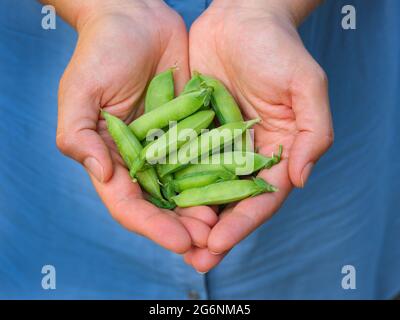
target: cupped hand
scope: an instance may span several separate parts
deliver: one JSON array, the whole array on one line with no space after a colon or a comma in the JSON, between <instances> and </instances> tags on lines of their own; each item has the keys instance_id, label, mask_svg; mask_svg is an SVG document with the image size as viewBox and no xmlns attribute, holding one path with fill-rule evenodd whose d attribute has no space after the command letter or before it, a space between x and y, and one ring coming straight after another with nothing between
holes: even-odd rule
<instances>
[{"instance_id":1,"label":"cupped hand","mask_svg":"<svg viewBox=\"0 0 400 320\"><path fill-rule=\"evenodd\" d=\"M63 153L83 164L88 171L98 193L114 218L127 228L151 239L168 249L178 253L189 252L192 246L205 247L210 230L217 220L215 213L209 207L198 207L174 212L157 208L145 200L139 185L132 182L106 130L104 120L99 118L101 108L125 120L127 124L141 113L146 86L155 74L176 65L180 68L175 74L177 90L181 89L189 77L187 33L182 19L160 0L140 0L101 0L99 1L87 1L78 16L69 20L75 21L79 36L75 51L61 79L59 90L59 110L57 134L57 145Z\"/></svg>"},{"instance_id":2,"label":"cupped hand","mask_svg":"<svg viewBox=\"0 0 400 320\"><path fill-rule=\"evenodd\" d=\"M260 153L267 155L277 151L278 145L283 145L284 155L283 159L279 164L268 170L264 170L258 175L279 188L278 192L265 194L244 200L228 208L221 213L219 220L212 229L207 243L208 249L197 249L186 254L185 261L201 272L207 271L219 263L225 254L276 212L294 186L304 187L313 166L333 142L333 134L327 89L327 80L324 72L305 49L296 29L296 16L281 5L286 1L226 1L222 0L213 2L209 9L195 22L190 31L189 46L190 66L191 70L214 76L222 81L234 95L242 109L245 118L250 119L260 117L263 121L254 127L255 146Z\"/></svg>"}]
</instances>

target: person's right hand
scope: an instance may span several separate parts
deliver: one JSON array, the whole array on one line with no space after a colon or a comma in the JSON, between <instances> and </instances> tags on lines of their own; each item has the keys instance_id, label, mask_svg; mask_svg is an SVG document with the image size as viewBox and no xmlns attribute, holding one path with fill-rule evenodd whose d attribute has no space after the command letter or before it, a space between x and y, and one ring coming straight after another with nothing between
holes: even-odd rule
<instances>
[{"instance_id":1,"label":"person's right hand","mask_svg":"<svg viewBox=\"0 0 400 320\"><path fill-rule=\"evenodd\" d=\"M141 113L143 98L147 84L155 74L176 64L180 69L174 74L178 92L189 78L187 33L182 19L161 0L89 0L82 3L82 8L77 8L77 2L61 1L54 2L59 13L78 29L79 36L75 51L60 83L59 92L59 109L57 135L57 145L63 153L81 163L87 170L99 195L115 219L128 229L151 239L164 247L177 253L189 252L192 246L205 247L210 229L217 222L217 215L208 207L197 207L174 212L157 208L145 200L138 184L132 182L106 130L104 120L99 118L101 108L129 122ZM76 12L76 16L69 16L69 12Z\"/></svg>"}]
</instances>

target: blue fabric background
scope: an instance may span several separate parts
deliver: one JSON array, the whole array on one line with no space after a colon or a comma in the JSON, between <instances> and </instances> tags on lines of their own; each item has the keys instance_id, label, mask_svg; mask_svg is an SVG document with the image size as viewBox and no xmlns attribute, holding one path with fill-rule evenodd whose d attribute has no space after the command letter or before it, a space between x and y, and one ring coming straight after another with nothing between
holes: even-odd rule
<instances>
[{"instance_id":1,"label":"blue fabric background","mask_svg":"<svg viewBox=\"0 0 400 320\"><path fill-rule=\"evenodd\" d=\"M57 29L46 31L41 28L41 5L31 0L1 0L0 25L0 298L66 299L71 298L156 298L185 299L198 292L200 298L232 299L323 298L353 299L358 298L390 298L400 291L400 141L399 137L400 103L399 77L400 37L400 2L396 0L379 0L327 1L301 26L301 33L306 45L328 74L336 138L334 146L317 165L306 188L294 191L278 214L234 249L221 264L205 276L198 274L183 263L182 258L159 247L147 240L123 229L111 218L100 201L83 169L76 163L60 154L55 145L58 81L73 51L76 38L75 32L61 20L57 19ZM188 26L209 4L204 0L183 1L169 0L169 4L182 14ZM344 31L341 27L341 7L351 3L357 8L357 30ZM57 274L57 290L43 290L41 286L41 267L47 264L55 265ZM342 290L342 266L352 264L357 270L357 290Z\"/></svg>"}]
</instances>

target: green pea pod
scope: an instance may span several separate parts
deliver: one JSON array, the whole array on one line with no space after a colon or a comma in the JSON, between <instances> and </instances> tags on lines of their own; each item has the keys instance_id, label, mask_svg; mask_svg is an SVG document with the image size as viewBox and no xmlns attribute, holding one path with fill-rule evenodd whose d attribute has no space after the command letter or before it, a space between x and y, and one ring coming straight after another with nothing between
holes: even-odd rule
<instances>
[{"instance_id":1,"label":"green pea pod","mask_svg":"<svg viewBox=\"0 0 400 320\"><path fill-rule=\"evenodd\" d=\"M174 98L174 89L173 72L174 68L172 68L156 76L150 83L146 94L145 105L145 113L150 112ZM149 196L148 200L158 207L166 209L173 209L177 206L174 203L169 201L176 193L172 189L171 187L167 188L166 184L173 179L172 175L168 175L163 178L160 178L161 185L160 189L162 194L167 200L162 199L159 197ZM153 175L154 169L152 170L146 170L136 173L137 179L140 180L144 179L146 175L149 171ZM154 180L154 175L148 181L149 184L159 183L158 176ZM144 147L154 142L146 139L142 143Z\"/></svg>"},{"instance_id":2,"label":"green pea pod","mask_svg":"<svg viewBox=\"0 0 400 320\"><path fill-rule=\"evenodd\" d=\"M248 175L263 169L269 169L274 165L280 163L282 152L282 146L280 144L278 154L272 154L270 158L257 153L236 151L223 153L214 154L207 158L202 159L201 163L196 164L192 164L181 170L175 172L175 180L185 176L201 172L211 172L225 169L236 175Z\"/></svg>"},{"instance_id":3,"label":"green pea pod","mask_svg":"<svg viewBox=\"0 0 400 320\"><path fill-rule=\"evenodd\" d=\"M182 95L201 89L205 84L205 82L200 78L200 74L199 73L195 71L192 77L186 84L183 91L181 92L181 96ZM210 105L204 105L198 110L208 110L210 109Z\"/></svg>"},{"instance_id":4,"label":"green pea pod","mask_svg":"<svg viewBox=\"0 0 400 320\"><path fill-rule=\"evenodd\" d=\"M173 180L173 176L172 174L168 174L162 177L160 177L160 175L158 171L159 166L155 166L156 170L157 173L162 186L161 187L161 191L163 195L167 200L171 202L171 198L176 195L175 190L174 192L173 186L169 183Z\"/></svg>"},{"instance_id":5,"label":"green pea pod","mask_svg":"<svg viewBox=\"0 0 400 320\"><path fill-rule=\"evenodd\" d=\"M120 154L129 169L139 157L142 147L139 141L125 123L118 118L106 112L102 111L102 114L106 121L108 130L111 136L116 144ZM158 181L154 168L149 168L137 174L137 179L139 183L147 193L156 198L158 198L163 201Z\"/></svg>"},{"instance_id":6,"label":"green pea pod","mask_svg":"<svg viewBox=\"0 0 400 320\"><path fill-rule=\"evenodd\" d=\"M175 126L163 135L153 142L147 145L141 152L141 158L151 163L154 163L161 159L165 158L170 153L176 150L188 141L188 137L190 140L196 137L200 133L202 129L206 129L212 121L215 115L214 111L208 110L206 111L199 111L192 115L182 120ZM188 136L189 133L192 136Z\"/></svg>"},{"instance_id":7,"label":"green pea pod","mask_svg":"<svg viewBox=\"0 0 400 320\"><path fill-rule=\"evenodd\" d=\"M240 121L243 121L243 117L241 113L240 109L234 98L227 89L222 82L212 77L204 75L201 75L197 73L197 77L204 81L207 85L212 87L214 90L211 99L211 104L214 110L219 121L222 125L228 123ZM253 151L253 147L252 140L250 133L246 132L243 136L241 142L240 150L247 151Z\"/></svg>"},{"instance_id":8,"label":"green pea pod","mask_svg":"<svg viewBox=\"0 0 400 320\"><path fill-rule=\"evenodd\" d=\"M124 122L118 118L102 110L102 115L106 121L107 127L109 133L113 139L118 149L120 154L124 161L127 167L130 168L140 153L142 147L139 141Z\"/></svg>"},{"instance_id":9,"label":"green pea pod","mask_svg":"<svg viewBox=\"0 0 400 320\"><path fill-rule=\"evenodd\" d=\"M145 114L172 100L174 97L174 83L173 72L175 68L171 68L155 76L151 81L148 87L145 98Z\"/></svg>"},{"instance_id":10,"label":"green pea pod","mask_svg":"<svg viewBox=\"0 0 400 320\"><path fill-rule=\"evenodd\" d=\"M201 84L203 81L201 78L199 73L195 71L192 76L192 77L186 84L181 94L185 94L190 92L198 90L201 88Z\"/></svg>"},{"instance_id":11,"label":"green pea pod","mask_svg":"<svg viewBox=\"0 0 400 320\"><path fill-rule=\"evenodd\" d=\"M214 150L219 150L233 142L235 138L239 136L249 128L260 121L260 119L255 119L248 121L239 121L226 124L206 132L191 141L188 142L181 147L178 152L178 161L183 164L188 163L193 160Z\"/></svg>"},{"instance_id":12,"label":"green pea pod","mask_svg":"<svg viewBox=\"0 0 400 320\"><path fill-rule=\"evenodd\" d=\"M219 205L239 201L249 197L253 197L266 192L275 192L279 190L260 178L255 178L252 180L239 180L227 181L216 183L203 187L184 190L184 191L171 199L180 207L187 207L203 205Z\"/></svg>"},{"instance_id":13,"label":"green pea pod","mask_svg":"<svg viewBox=\"0 0 400 320\"><path fill-rule=\"evenodd\" d=\"M171 210L175 208L176 208L176 204L175 204L172 202L167 201L163 199L157 198L150 195L149 197L148 195L148 200L153 204L160 208L164 209L168 209Z\"/></svg>"},{"instance_id":14,"label":"green pea pod","mask_svg":"<svg viewBox=\"0 0 400 320\"><path fill-rule=\"evenodd\" d=\"M188 166L190 164L183 164L175 162L170 164L168 159L166 164L159 164L157 165L157 169L158 173L161 178L169 174L171 174L175 172Z\"/></svg>"},{"instance_id":15,"label":"green pea pod","mask_svg":"<svg viewBox=\"0 0 400 320\"><path fill-rule=\"evenodd\" d=\"M168 126L170 121L178 121L192 114L202 107L202 105L208 105L211 95L213 89L210 87L205 87L201 89L178 97L170 101L154 110L144 114L132 122L129 127L139 140L143 140L150 131L154 129L160 129Z\"/></svg>"},{"instance_id":16,"label":"green pea pod","mask_svg":"<svg viewBox=\"0 0 400 320\"><path fill-rule=\"evenodd\" d=\"M221 148L224 146L229 145L233 140L239 136L249 128L260 121L260 119L254 119L249 121L242 121L230 123L208 131L183 145L177 152L170 155L166 164L160 164L159 173L163 176L166 174L176 172L193 161L215 149Z\"/></svg>"},{"instance_id":17,"label":"green pea pod","mask_svg":"<svg viewBox=\"0 0 400 320\"><path fill-rule=\"evenodd\" d=\"M206 186L215 183L225 181L234 180L238 177L226 170L220 170L222 171L206 172L202 172L186 176L180 179L173 180L168 184L172 184L175 191L177 192L181 192L188 189L196 188Z\"/></svg>"},{"instance_id":18,"label":"green pea pod","mask_svg":"<svg viewBox=\"0 0 400 320\"><path fill-rule=\"evenodd\" d=\"M216 164L220 163L222 165L228 170L233 173L237 175L249 175L262 169L269 169L274 165L280 162L281 158L282 151L282 147L280 144L278 154L274 155L273 153L270 158L257 153L249 152L235 151L212 155L207 161L212 164Z\"/></svg>"},{"instance_id":19,"label":"green pea pod","mask_svg":"<svg viewBox=\"0 0 400 320\"><path fill-rule=\"evenodd\" d=\"M197 164L191 164L178 171L177 170L174 174L174 178L176 179L180 179L191 175L205 172L210 173L215 172L226 171L226 169L222 164L218 163L199 163Z\"/></svg>"},{"instance_id":20,"label":"green pea pod","mask_svg":"<svg viewBox=\"0 0 400 320\"><path fill-rule=\"evenodd\" d=\"M161 193L160 186L156 172L154 168L149 168L147 169L137 173L136 177L138 182L143 188L147 192L152 196L161 200L163 199L163 197Z\"/></svg>"},{"instance_id":21,"label":"green pea pod","mask_svg":"<svg viewBox=\"0 0 400 320\"><path fill-rule=\"evenodd\" d=\"M202 74L197 76L206 83L206 84L214 89L211 99L211 103L216 113L217 117L221 124L225 124L240 121L244 121L239 107L233 97L221 81L218 80L209 76L203 75Z\"/></svg>"}]
</instances>

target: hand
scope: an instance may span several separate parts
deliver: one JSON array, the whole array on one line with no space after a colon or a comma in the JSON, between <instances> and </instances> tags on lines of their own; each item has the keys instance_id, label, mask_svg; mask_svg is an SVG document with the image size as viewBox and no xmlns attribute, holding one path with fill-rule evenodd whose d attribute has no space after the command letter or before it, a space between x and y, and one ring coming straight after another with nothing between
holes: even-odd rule
<instances>
[{"instance_id":1,"label":"hand","mask_svg":"<svg viewBox=\"0 0 400 320\"><path fill-rule=\"evenodd\" d=\"M60 6L57 10L63 17L77 28L79 36L75 51L60 83L59 92L59 115L57 133L57 145L63 153L83 164L87 170L99 195L115 219L128 229L145 236L153 240L168 249L178 253L188 252L193 244L205 248L210 229L217 219L215 213L209 207L200 207L174 212L166 210L161 210L144 200L140 187L132 182L106 130L104 120L98 119L101 108L129 122L141 112L146 85L155 74L177 64L180 70L175 74L178 91L189 78L187 50L187 33L183 22L179 16L160 0L90 0L82 2L72 2L68 0L59 0L54 3Z\"/></svg>"},{"instance_id":2,"label":"hand","mask_svg":"<svg viewBox=\"0 0 400 320\"><path fill-rule=\"evenodd\" d=\"M283 145L284 155L283 161L269 170L263 170L259 175L280 189L275 193L266 194L244 200L222 212L208 239L208 249L197 249L185 255L185 261L201 271L207 271L217 264L228 251L274 214L283 202L293 186L303 187L311 171L312 167L333 142L333 134L325 74L305 49L297 32L296 25L301 20L304 7L298 6L300 1L260 1L256 0L242 1L215 0L207 11L195 22L190 31L189 46L190 64L191 70L214 76L224 82L237 100L245 117L249 119L259 117L263 120L255 128L255 145L260 153L268 155L277 150L279 144ZM301 1L309 7L312 1Z\"/></svg>"}]
</instances>

